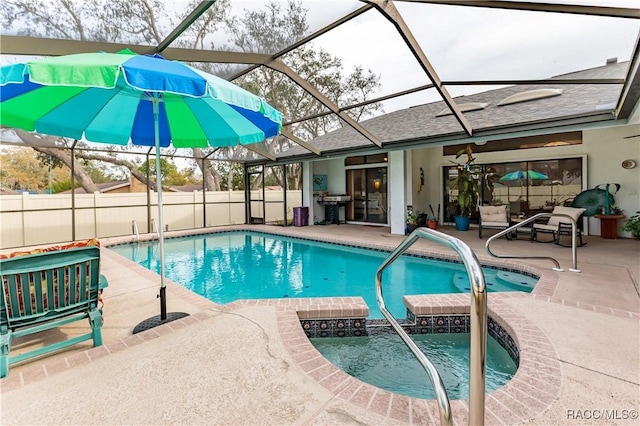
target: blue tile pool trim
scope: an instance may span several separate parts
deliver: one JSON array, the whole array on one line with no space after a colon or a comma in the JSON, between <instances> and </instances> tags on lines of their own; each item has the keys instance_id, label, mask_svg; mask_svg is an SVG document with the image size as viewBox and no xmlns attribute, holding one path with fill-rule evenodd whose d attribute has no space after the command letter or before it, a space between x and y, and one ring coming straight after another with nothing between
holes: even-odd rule
<instances>
[{"instance_id":1,"label":"blue tile pool trim","mask_svg":"<svg viewBox=\"0 0 640 426\"><path fill-rule=\"evenodd\" d=\"M372 335L384 326L390 327L386 320L344 319L323 319L321 320L301 320L300 324L308 338L335 337L352 337ZM445 314L415 317L409 310L407 321L399 321L407 333L412 334L466 333L470 332L470 316L466 314L449 315ZM519 350L512 336L497 322L489 315L488 320L488 332L507 352L518 367L520 358Z\"/></svg>"},{"instance_id":2,"label":"blue tile pool trim","mask_svg":"<svg viewBox=\"0 0 640 426\"><path fill-rule=\"evenodd\" d=\"M305 241L318 242L334 245L348 247L364 249L387 253L391 253L391 250L378 247L370 246L363 244L353 244L310 238L260 231L256 231L248 229L227 229L222 230L170 237L165 237L165 240L174 239L182 239L191 238L198 236L232 233L247 232L255 234ZM503 266L489 265L482 264L482 268L511 272L528 276L539 280L540 276L533 273ZM450 263L463 264L462 260L436 256L405 253L402 255L411 257L438 261ZM115 244L113 246L133 244L127 241L126 243Z\"/></svg>"},{"instance_id":3,"label":"blue tile pool trim","mask_svg":"<svg viewBox=\"0 0 640 426\"><path fill-rule=\"evenodd\" d=\"M296 236L285 235L260 231L253 231L249 230L246 232L252 232L256 234L262 234L272 236L283 237L298 240L316 242L320 242L328 244L347 247L365 249L386 253L391 253L391 250L378 247L369 246L364 244L353 244L307 238ZM435 256L410 253L404 253L403 255L415 258L426 259L450 263L463 264L462 260ZM512 272L528 276L532 278L540 279L540 276L532 273L512 268L492 265L483 265L481 267L495 270ZM243 232L236 230L225 230L224 232Z\"/></svg>"}]
</instances>

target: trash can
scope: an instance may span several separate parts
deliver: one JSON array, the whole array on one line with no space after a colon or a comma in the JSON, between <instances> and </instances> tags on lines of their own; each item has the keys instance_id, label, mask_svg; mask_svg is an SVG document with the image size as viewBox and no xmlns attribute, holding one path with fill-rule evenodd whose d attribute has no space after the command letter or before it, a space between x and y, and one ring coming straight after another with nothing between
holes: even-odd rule
<instances>
[{"instance_id":1,"label":"trash can","mask_svg":"<svg viewBox=\"0 0 640 426\"><path fill-rule=\"evenodd\" d=\"M294 207L293 212L294 210L294 217L293 222L294 226L299 227L304 226L308 226L308 207Z\"/></svg>"}]
</instances>

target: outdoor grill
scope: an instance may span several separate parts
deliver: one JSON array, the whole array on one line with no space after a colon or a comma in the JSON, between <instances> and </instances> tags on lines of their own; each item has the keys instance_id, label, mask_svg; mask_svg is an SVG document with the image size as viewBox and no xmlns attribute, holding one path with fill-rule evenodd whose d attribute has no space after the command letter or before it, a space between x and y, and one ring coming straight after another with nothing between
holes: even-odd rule
<instances>
[{"instance_id":1,"label":"outdoor grill","mask_svg":"<svg viewBox=\"0 0 640 426\"><path fill-rule=\"evenodd\" d=\"M347 202L351 201L351 197L347 195L327 195L322 198L321 204L325 205L325 223L329 223L340 224L339 212L339 208L345 206Z\"/></svg>"},{"instance_id":2,"label":"outdoor grill","mask_svg":"<svg viewBox=\"0 0 640 426\"><path fill-rule=\"evenodd\" d=\"M322 200L323 204L338 203L345 203L351 201L351 197L347 195L327 195L322 198Z\"/></svg>"}]
</instances>

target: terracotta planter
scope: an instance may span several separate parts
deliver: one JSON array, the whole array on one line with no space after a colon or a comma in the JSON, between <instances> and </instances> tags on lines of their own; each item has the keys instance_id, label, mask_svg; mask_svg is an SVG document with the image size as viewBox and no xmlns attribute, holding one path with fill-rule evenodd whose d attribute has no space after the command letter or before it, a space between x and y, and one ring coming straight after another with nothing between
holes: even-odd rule
<instances>
[{"instance_id":1,"label":"terracotta planter","mask_svg":"<svg viewBox=\"0 0 640 426\"><path fill-rule=\"evenodd\" d=\"M433 229L437 229L437 224L439 223L435 220L430 220L426 222L428 223L427 224L428 228Z\"/></svg>"}]
</instances>

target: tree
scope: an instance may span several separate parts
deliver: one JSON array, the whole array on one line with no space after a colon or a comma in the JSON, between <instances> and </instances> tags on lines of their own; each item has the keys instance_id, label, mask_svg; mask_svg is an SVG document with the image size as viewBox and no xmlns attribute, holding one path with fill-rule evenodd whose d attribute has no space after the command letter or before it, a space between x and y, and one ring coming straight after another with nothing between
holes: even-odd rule
<instances>
[{"instance_id":1,"label":"tree","mask_svg":"<svg viewBox=\"0 0 640 426\"><path fill-rule=\"evenodd\" d=\"M189 176L187 176L179 171L177 166L167 158L161 158L160 161L161 177L163 186L180 186L195 183L197 181L194 177L193 169L190 169ZM155 159L143 162L138 168L139 172L155 177L156 173L156 163Z\"/></svg>"},{"instance_id":2,"label":"tree","mask_svg":"<svg viewBox=\"0 0 640 426\"><path fill-rule=\"evenodd\" d=\"M331 100L342 105L360 102L369 98L380 86L379 77L370 70L366 71L361 67L357 67L349 73L345 71L341 59L320 48L315 48L313 43L308 43L281 57L292 69ZM272 54L300 40L307 35L308 29L306 18L307 11L297 2L290 0L283 9L282 3L271 1L264 10L245 13L243 17L230 20L228 24L233 44L242 51L248 52L253 51ZM301 88L276 71L260 68L260 72L255 72L244 77L239 81L247 89L264 97L272 104L280 108L288 119L299 118L324 111L325 107L309 95ZM309 132L298 136L315 137L339 126L339 118L328 116L322 121L323 129L316 125ZM355 120L381 109L379 102L354 109L350 113Z\"/></svg>"},{"instance_id":3,"label":"tree","mask_svg":"<svg viewBox=\"0 0 640 426\"><path fill-rule=\"evenodd\" d=\"M0 162L3 166L0 170L0 188L2 191L13 190L44 191L49 186L49 176L48 169L42 167L36 157L36 153L31 149L19 147L14 147L10 148L5 148L0 151Z\"/></svg>"},{"instance_id":4,"label":"tree","mask_svg":"<svg viewBox=\"0 0 640 426\"><path fill-rule=\"evenodd\" d=\"M92 2L77 0L6 0L0 4L4 29L16 29L19 34L78 40L122 42L136 44L159 44L172 29L195 8L199 1L189 0L181 9L159 0L136 2L125 0L96 0ZM230 16L230 0L218 0L174 42L174 46L204 49L223 49L248 52L275 53L306 36L308 32L307 12L298 1L291 0L286 3L271 0L263 10L245 10L241 16ZM283 60L333 102L341 105L367 100L379 87L379 76L358 67L347 73L340 59L308 43L285 55ZM246 89L263 97L271 104L282 111L286 119L298 118L324 111L324 107L284 75L269 69L259 68L236 81ZM330 115L290 126L291 132L303 139L310 139L340 126L340 119ZM207 153L200 149L193 149L195 165L201 169L206 188L210 190L220 190L222 178L210 159L205 161ZM85 190L90 191L93 183L90 174L81 166L76 165L76 177ZM195 64L198 68L219 74L228 74L234 67L222 64ZM381 108L380 104L372 104L349 111L355 119L364 117ZM269 149L276 153L288 149L291 143L283 138L274 138L269 143ZM47 149L45 153L65 164L69 163L68 153ZM117 156L102 156L103 161L125 165ZM291 181L297 189L301 178ZM300 174L298 165L291 171L295 174ZM215 43L222 37L226 37L225 41Z\"/></svg>"},{"instance_id":5,"label":"tree","mask_svg":"<svg viewBox=\"0 0 640 426\"><path fill-rule=\"evenodd\" d=\"M39 153L50 155L55 158L71 170L72 166L72 152L69 148L61 147L60 141L62 138L26 132L21 130L15 130L16 134L26 143ZM86 160L94 160L107 162L127 168L132 175L142 182L147 182L146 176L139 171L135 163L121 159L113 155L99 154L95 154L88 151L78 151L73 153L76 158L80 158ZM76 162L73 168L75 172L74 177L78 183L86 192L91 193L98 191L98 187L96 186L88 172L80 162ZM155 190L155 183L149 180L148 185Z\"/></svg>"},{"instance_id":6,"label":"tree","mask_svg":"<svg viewBox=\"0 0 640 426\"><path fill-rule=\"evenodd\" d=\"M242 163L232 162L225 162L219 161L216 166L219 174L224 178L226 175L226 179L221 180L221 190L240 190L244 189L244 184L243 173L244 171Z\"/></svg>"},{"instance_id":7,"label":"tree","mask_svg":"<svg viewBox=\"0 0 640 426\"><path fill-rule=\"evenodd\" d=\"M291 0L284 5L280 2L271 1L263 10L246 12L242 17L230 17L227 23L229 29L230 41L235 50L273 54L298 41L308 34L308 26L306 18L307 11L298 2ZM339 105L353 104L367 100L380 88L379 77L370 70L366 71L361 67L356 67L350 74L345 71L341 60L322 49L314 48L313 44L308 43L283 56L283 61L289 65L293 70L335 103ZM246 89L263 97L272 105L284 113L285 121L320 113L326 110L324 106L286 76L276 71L261 67L235 81ZM292 125L291 132L302 139L309 140L342 126L339 118L333 115L327 115L319 118ZM382 108L378 102L348 111L356 121ZM283 152L293 143L284 138L273 138L270 149L276 152ZM290 188L298 189L301 182L300 164L296 164L290 172L298 178L292 180Z\"/></svg>"},{"instance_id":8,"label":"tree","mask_svg":"<svg viewBox=\"0 0 640 426\"><path fill-rule=\"evenodd\" d=\"M6 30L14 29L21 35L92 41L105 41L138 44L159 44L179 22L191 12L199 2L191 0L177 11L173 10L169 11L164 1L154 0L135 2L120 0L98 0L91 2L80 0L8 0L0 3L1 21ZM217 30L229 8L229 0L218 0L215 7L209 8L200 19L191 26L175 44L204 48L204 41L207 35ZM136 165L110 154L82 154L78 150L74 155L87 159L103 161L125 167L139 180L146 182L146 176L139 172ZM52 156L61 164L69 165L71 161L69 150L56 148L63 145L60 138L50 138L46 147L33 147L41 153ZM83 163L77 161L74 168L76 181L88 192L94 192L97 188ZM30 139L27 132L17 132L19 137L27 143ZM200 162L203 172L214 170L205 166ZM154 182L147 182L153 189ZM216 182L207 176L207 181Z\"/></svg>"}]
</instances>

